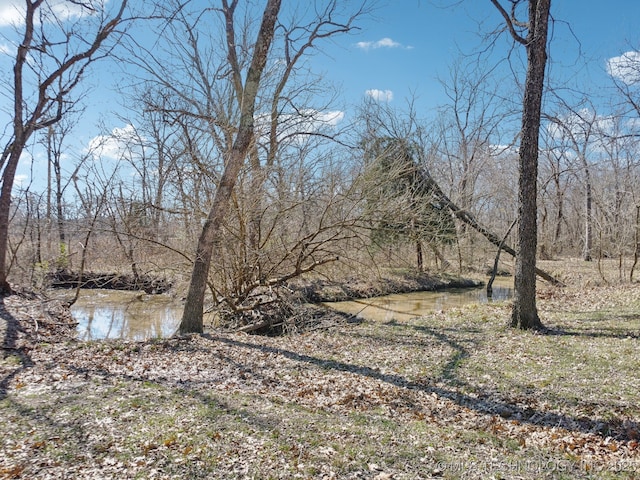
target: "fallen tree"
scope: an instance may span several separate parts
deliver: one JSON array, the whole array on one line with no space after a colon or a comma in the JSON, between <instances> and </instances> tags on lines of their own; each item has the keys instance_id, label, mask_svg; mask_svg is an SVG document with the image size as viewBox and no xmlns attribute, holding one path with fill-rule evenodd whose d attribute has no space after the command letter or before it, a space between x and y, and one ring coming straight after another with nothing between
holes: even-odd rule
<instances>
[{"instance_id":1,"label":"fallen tree","mask_svg":"<svg viewBox=\"0 0 640 480\"><path fill-rule=\"evenodd\" d=\"M171 282L165 279L151 277L144 275L135 277L132 275L113 273L72 272L65 270L59 270L54 272L48 273L46 279L48 284L53 288L70 288L103 289L123 290L132 291L143 291L148 294L158 294L167 292L172 286Z\"/></svg>"},{"instance_id":2,"label":"fallen tree","mask_svg":"<svg viewBox=\"0 0 640 480\"><path fill-rule=\"evenodd\" d=\"M449 199L432 177L426 168L423 167L416 169L415 173L422 188L431 193L438 202L451 211L454 216L480 233L490 242L500 249L514 257L516 256L516 251L504 241L492 232L478 222L472 214L465 210L461 209ZM536 274L545 280L556 286L563 286L565 284L540 268L536 267Z\"/></svg>"}]
</instances>

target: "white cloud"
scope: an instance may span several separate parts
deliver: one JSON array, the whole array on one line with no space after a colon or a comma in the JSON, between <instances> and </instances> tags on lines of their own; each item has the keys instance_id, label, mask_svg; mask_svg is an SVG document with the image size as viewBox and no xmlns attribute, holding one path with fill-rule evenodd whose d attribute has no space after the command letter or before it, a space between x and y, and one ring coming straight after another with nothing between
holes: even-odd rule
<instances>
[{"instance_id":1,"label":"white cloud","mask_svg":"<svg viewBox=\"0 0 640 480\"><path fill-rule=\"evenodd\" d=\"M625 121L624 126L630 130L632 131L636 131L640 130L640 118L630 118Z\"/></svg>"},{"instance_id":2,"label":"white cloud","mask_svg":"<svg viewBox=\"0 0 640 480\"><path fill-rule=\"evenodd\" d=\"M99 135L90 140L87 151L94 158L107 158L117 160L125 158L130 159L140 153L142 139L138 136L134 126L129 124L121 128L115 127L109 135Z\"/></svg>"},{"instance_id":3,"label":"white cloud","mask_svg":"<svg viewBox=\"0 0 640 480\"><path fill-rule=\"evenodd\" d=\"M552 138L559 140L563 139L569 132L578 141L584 141L587 132L597 132L612 133L614 129L615 125L614 119L610 116L597 115L595 111L585 108L576 112L572 112L561 116L557 120L562 123L560 125L556 122L549 122L546 127L548 132Z\"/></svg>"},{"instance_id":4,"label":"white cloud","mask_svg":"<svg viewBox=\"0 0 640 480\"><path fill-rule=\"evenodd\" d=\"M393 100L393 92L390 90L386 90L370 89L366 90L365 94L375 100L379 102L389 102Z\"/></svg>"},{"instance_id":5,"label":"white cloud","mask_svg":"<svg viewBox=\"0 0 640 480\"><path fill-rule=\"evenodd\" d=\"M320 111L313 109L305 109L296 113L280 115L278 120L277 133L278 140L282 142L301 142L313 135L319 133L326 133L334 128L344 119L345 113L339 110L329 111ZM268 131L270 127L270 116L267 114L255 116L255 127L258 132L262 142L268 141Z\"/></svg>"},{"instance_id":6,"label":"white cloud","mask_svg":"<svg viewBox=\"0 0 640 480\"><path fill-rule=\"evenodd\" d=\"M14 188L21 189L26 184L29 177L25 174L16 174L14 178L14 185L13 183Z\"/></svg>"},{"instance_id":7,"label":"white cloud","mask_svg":"<svg viewBox=\"0 0 640 480\"><path fill-rule=\"evenodd\" d=\"M18 24L22 23L24 16L24 2L15 0L0 0L0 26L4 26Z\"/></svg>"},{"instance_id":8,"label":"white cloud","mask_svg":"<svg viewBox=\"0 0 640 480\"><path fill-rule=\"evenodd\" d=\"M77 3L64 0L51 0L47 2L44 2L41 8L45 8L56 17L57 21L63 21L70 18L77 18L83 15L91 14L102 10L107 0L96 0L88 2L93 10L84 8ZM24 0L0 0L0 27L14 25L19 25L23 23L25 14ZM35 21L39 20L37 14Z\"/></svg>"},{"instance_id":9,"label":"white cloud","mask_svg":"<svg viewBox=\"0 0 640 480\"><path fill-rule=\"evenodd\" d=\"M7 55L11 56L15 55L16 51L15 47L6 43L0 43L0 54L3 55Z\"/></svg>"},{"instance_id":10,"label":"white cloud","mask_svg":"<svg viewBox=\"0 0 640 480\"><path fill-rule=\"evenodd\" d=\"M323 125L331 126L335 126L343 120L345 113L342 111L329 111L325 112L318 112L315 119L319 124Z\"/></svg>"},{"instance_id":11,"label":"white cloud","mask_svg":"<svg viewBox=\"0 0 640 480\"><path fill-rule=\"evenodd\" d=\"M488 146L489 150L489 154L496 157L513 155L518 153L518 149L516 145L496 144L492 144Z\"/></svg>"},{"instance_id":12,"label":"white cloud","mask_svg":"<svg viewBox=\"0 0 640 480\"><path fill-rule=\"evenodd\" d=\"M404 46L400 43L388 37L385 37L381 39L376 41L364 41L356 43L356 47L362 49L366 51L371 49L388 48L400 48L411 49L414 47L408 46Z\"/></svg>"},{"instance_id":13,"label":"white cloud","mask_svg":"<svg viewBox=\"0 0 640 480\"><path fill-rule=\"evenodd\" d=\"M610 75L628 85L634 84L640 82L640 52L636 51L629 51L622 54L621 56L613 57L607 60L607 70Z\"/></svg>"}]
</instances>

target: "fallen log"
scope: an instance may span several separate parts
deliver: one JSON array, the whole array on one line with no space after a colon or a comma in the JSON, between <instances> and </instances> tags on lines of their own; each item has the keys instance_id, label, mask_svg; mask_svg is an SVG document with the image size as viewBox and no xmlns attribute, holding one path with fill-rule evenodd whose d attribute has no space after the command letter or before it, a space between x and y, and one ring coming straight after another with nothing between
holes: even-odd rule
<instances>
[{"instance_id":1,"label":"fallen log","mask_svg":"<svg viewBox=\"0 0 640 480\"><path fill-rule=\"evenodd\" d=\"M59 270L47 274L46 280L52 288L75 288L79 287L89 289L109 289L116 290L137 291L141 290L148 294L154 294L165 293L171 288L171 284L168 280L142 276L135 277L132 275L128 275L112 273L101 273L83 272L81 276L79 273L64 270Z\"/></svg>"},{"instance_id":2,"label":"fallen log","mask_svg":"<svg viewBox=\"0 0 640 480\"><path fill-rule=\"evenodd\" d=\"M448 197L441 189L437 183L424 168L420 168L417 172L420 181L423 182L423 188L432 193L436 200L451 211L454 216L468 225L484 236L487 240L502 250L516 258L516 251L496 235L480 224L471 213L459 208ZM536 267L536 274L545 280L556 286L563 286L565 284L540 268Z\"/></svg>"},{"instance_id":3,"label":"fallen log","mask_svg":"<svg viewBox=\"0 0 640 480\"><path fill-rule=\"evenodd\" d=\"M259 322L247 325L244 326L237 329L236 332L241 333L247 333L255 331L261 329L265 327L273 326L270 319L266 320L264 320Z\"/></svg>"}]
</instances>

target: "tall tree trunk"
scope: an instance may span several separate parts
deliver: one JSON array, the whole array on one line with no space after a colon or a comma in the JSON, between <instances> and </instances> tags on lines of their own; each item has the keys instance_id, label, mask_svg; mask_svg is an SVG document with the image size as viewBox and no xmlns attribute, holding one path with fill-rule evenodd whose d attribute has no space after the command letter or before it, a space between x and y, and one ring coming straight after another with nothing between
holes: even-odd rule
<instances>
[{"instance_id":1,"label":"tall tree trunk","mask_svg":"<svg viewBox=\"0 0 640 480\"><path fill-rule=\"evenodd\" d=\"M59 245L59 249L63 249L66 241L65 226L64 221L63 198L63 192L60 166L58 161L55 169L56 187L56 192L55 196L56 200L56 209Z\"/></svg>"},{"instance_id":2,"label":"tall tree trunk","mask_svg":"<svg viewBox=\"0 0 640 480\"><path fill-rule=\"evenodd\" d=\"M559 178L556 174L554 179L556 186L556 200L557 206L555 223L554 240L555 248L557 253L562 253L562 245L560 244L562 231L562 223L564 219L564 194L561 189Z\"/></svg>"},{"instance_id":3,"label":"tall tree trunk","mask_svg":"<svg viewBox=\"0 0 640 480\"><path fill-rule=\"evenodd\" d=\"M511 326L523 329L542 329L543 326L538 315L536 301L537 213L538 148L542 98L547 57L546 49L550 4L551 0L529 0L529 24L526 44L527 56L527 70L523 106L521 141L519 153L519 204L518 247L514 281L515 291L511 321Z\"/></svg>"},{"instance_id":4,"label":"tall tree trunk","mask_svg":"<svg viewBox=\"0 0 640 480\"><path fill-rule=\"evenodd\" d=\"M245 84L241 92L239 129L232 148L228 156L220 183L216 191L211 209L199 238L191 279L179 330L180 334L203 332L203 314L204 298L213 250L224 218L229 206L229 202L240 171L254 140L254 111L261 76L266 64L269 49L273 38L276 21L280 10L281 0L268 0L263 16L251 64L248 71ZM228 45L230 56L234 55L236 46L232 42ZM234 27L227 22L228 38ZM227 13L231 11L223 0ZM240 79L240 72L236 71L236 77ZM235 63L231 57L232 69ZM240 87L236 82L236 88Z\"/></svg>"},{"instance_id":5,"label":"tall tree trunk","mask_svg":"<svg viewBox=\"0 0 640 480\"><path fill-rule=\"evenodd\" d=\"M536 307L537 206L538 145L541 119L541 110L547 54L546 48L548 32L548 24L551 0L529 0L528 21L524 23L515 18L516 2L512 1L511 15L501 4L499 0L490 0L502 15L514 40L525 46L527 55L527 68L523 104L521 142L519 151L518 224L518 247L514 282L515 290L511 322L511 326L523 329L543 329ZM523 27L527 32L526 39L518 33Z\"/></svg>"},{"instance_id":6,"label":"tall tree trunk","mask_svg":"<svg viewBox=\"0 0 640 480\"><path fill-rule=\"evenodd\" d=\"M14 140L8 160L2 174L2 187L0 191L0 294L10 294L12 290L8 282L7 256L11 202L11 195L20 154L24 147L24 142L21 138Z\"/></svg>"},{"instance_id":7,"label":"tall tree trunk","mask_svg":"<svg viewBox=\"0 0 640 480\"><path fill-rule=\"evenodd\" d=\"M54 148L52 139L54 133L53 126L49 126L47 133L47 179L46 202L46 223L47 249L50 253L51 249L52 217L52 173L54 152Z\"/></svg>"},{"instance_id":8,"label":"tall tree trunk","mask_svg":"<svg viewBox=\"0 0 640 480\"><path fill-rule=\"evenodd\" d=\"M2 187L0 191L0 293L7 294L12 292L8 279L7 257L11 200L11 195L19 159L31 133L31 129L25 129L23 109L24 96L23 91L23 68L28 58L29 47L32 41L34 32L34 12L41 2L27 2L27 13L25 19L25 31L22 43L18 48L13 70L14 76L14 84L13 141L3 153L1 164L4 168L2 175Z\"/></svg>"},{"instance_id":9,"label":"tall tree trunk","mask_svg":"<svg viewBox=\"0 0 640 480\"><path fill-rule=\"evenodd\" d=\"M11 195L20 156L33 133L57 123L70 108L71 103L70 94L81 81L88 65L108 54L95 56L104 42L116 29L120 23L128 1L122 0L115 16L111 19L99 16L101 20L93 41L87 41L87 31L83 32L82 47L75 48L75 42L79 37L74 29L62 28L60 37L64 39L58 46L66 45L65 54L59 57L46 51L46 63L33 52L40 51L41 47L33 45L37 22L58 24L61 28L64 23L51 11L44 13L39 10L45 0L24 1L26 9L24 13L24 36L17 48L15 62L13 66L13 123L12 140L3 151L0 163L2 170L2 187L0 191L0 294L12 292L7 278L8 276L7 257ZM34 103L30 104L30 96L25 94L25 86L23 80L23 70L28 61L28 68L38 73L38 83L34 93ZM43 34L37 41L46 41ZM51 65L55 66L52 71L47 68Z\"/></svg>"},{"instance_id":10,"label":"tall tree trunk","mask_svg":"<svg viewBox=\"0 0 640 480\"><path fill-rule=\"evenodd\" d=\"M629 281L633 283L633 278L635 269L638 263L638 259L640 258L640 205L636 205L635 229L634 236L634 246L633 263L630 269L629 277Z\"/></svg>"},{"instance_id":11,"label":"tall tree trunk","mask_svg":"<svg viewBox=\"0 0 640 480\"><path fill-rule=\"evenodd\" d=\"M585 236L583 254L583 261L592 261L593 235L593 230L592 223L593 225L592 210L592 188L590 171L586 160L584 161L586 186L585 197Z\"/></svg>"}]
</instances>

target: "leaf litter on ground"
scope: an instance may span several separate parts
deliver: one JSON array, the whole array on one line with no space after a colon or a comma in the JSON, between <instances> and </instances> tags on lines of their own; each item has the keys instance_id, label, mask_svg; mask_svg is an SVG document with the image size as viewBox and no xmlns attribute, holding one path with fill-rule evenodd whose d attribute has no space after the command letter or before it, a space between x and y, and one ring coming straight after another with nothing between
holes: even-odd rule
<instances>
[{"instance_id":1,"label":"leaf litter on ground","mask_svg":"<svg viewBox=\"0 0 640 480\"><path fill-rule=\"evenodd\" d=\"M1 316L21 320L0 364L1 478L474 478L637 478L640 473L640 377L640 285L554 290L541 289L539 305L548 333L514 331L506 326L510 311L508 303L469 305L406 321L350 323L303 334L273 337L221 332L142 342L110 341L78 342L63 330L60 312L41 298L5 297Z\"/></svg>"}]
</instances>

